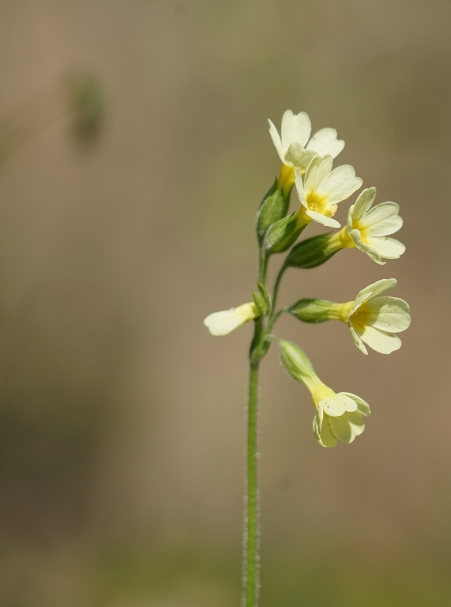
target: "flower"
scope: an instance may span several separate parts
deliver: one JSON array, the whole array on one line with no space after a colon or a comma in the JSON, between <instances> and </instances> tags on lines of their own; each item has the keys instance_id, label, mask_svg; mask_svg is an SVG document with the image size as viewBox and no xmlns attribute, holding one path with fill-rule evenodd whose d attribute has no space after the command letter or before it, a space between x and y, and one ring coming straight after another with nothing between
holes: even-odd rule
<instances>
[{"instance_id":1,"label":"flower","mask_svg":"<svg viewBox=\"0 0 451 607\"><path fill-rule=\"evenodd\" d=\"M410 325L411 320L409 305L403 299L387 296L379 297L397 284L396 278L380 280L370 285L358 293L354 302L349 302L345 304L334 304L334 308L338 309L339 319L347 324L356 345L364 354L369 354L363 342L379 353L388 354L399 349L402 344L401 339L395 334L406 330Z\"/></svg>"},{"instance_id":2,"label":"flower","mask_svg":"<svg viewBox=\"0 0 451 607\"><path fill-rule=\"evenodd\" d=\"M299 212L299 221L305 224L313 220L328 227L340 227L339 221L332 219L337 209L337 204L352 195L362 184L362 179L355 176L355 169L349 165L343 165L332 170L333 161L332 156L328 155L323 157L317 156L312 160L303 179L301 172L297 170L295 179L297 194L302 206Z\"/></svg>"},{"instance_id":3,"label":"flower","mask_svg":"<svg viewBox=\"0 0 451 607\"><path fill-rule=\"evenodd\" d=\"M355 247L364 252L377 263L381 265L386 264L380 258L397 259L405 252L405 246L397 240L386 236L396 232L402 227L403 221L399 214L399 205L393 202L384 202L369 210L372 205L376 195L376 189L372 187L361 192L355 204L350 207L348 214L347 229L348 241L344 246Z\"/></svg>"},{"instance_id":4,"label":"flower","mask_svg":"<svg viewBox=\"0 0 451 607\"><path fill-rule=\"evenodd\" d=\"M319 379L308 358L305 354L296 344L276 338L272 339L279 344L282 365L293 378L306 386L310 392L316 408L316 413L313 423L313 430L316 438L322 447L335 447L338 441L350 443L365 430L365 425L363 417L371 416L369 405L361 398L353 394L346 392L336 393Z\"/></svg>"},{"instance_id":5,"label":"flower","mask_svg":"<svg viewBox=\"0 0 451 607\"><path fill-rule=\"evenodd\" d=\"M260 315L255 304L251 302L243 304L237 307L229 310L217 312L211 314L205 318L204 323L207 327L212 335L217 336L224 336L236 329L247 322L254 319Z\"/></svg>"},{"instance_id":6,"label":"flower","mask_svg":"<svg viewBox=\"0 0 451 607\"><path fill-rule=\"evenodd\" d=\"M364 400L353 394L346 392L336 393L328 387L323 384L317 387L317 391L312 394L317 410L313 423L313 429L316 439L322 447L335 447L338 441L346 443L352 443L356 437L363 433L365 427L364 418L371 415L370 407Z\"/></svg>"},{"instance_id":7,"label":"flower","mask_svg":"<svg viewBox=\"0 0 451 607\"><path fill-rule=\"evenodd\" d=\"M283 164L289 167L297 168L304 172L315 155L330 155L333 159L341 152L345 145L344 140L337 140L337 130L330 128L324 128L316 132L307 145L311 132L311 124L309 116L304 111L296 115L290 110L288 110L283 114L280 136L275 126L271 120L268 120L270 127L269 131L276 149Z\"/></svg>"}]
</instances>

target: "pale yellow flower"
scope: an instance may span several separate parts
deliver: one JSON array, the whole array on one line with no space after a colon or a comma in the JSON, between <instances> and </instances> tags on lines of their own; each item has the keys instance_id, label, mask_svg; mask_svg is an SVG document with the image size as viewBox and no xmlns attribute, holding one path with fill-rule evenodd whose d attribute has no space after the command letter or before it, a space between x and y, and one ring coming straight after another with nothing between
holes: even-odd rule
<instances>
[{"instance_id":1,"label":"pale yellow flower","mask_svg":"<svg viewBox=\"0 0 451 607\"><path fill-rule=\"evenodd\" d=\"M369 406L362 398L347 392L336 393L319 379L308 358L302 350L294 343L277 339L280 349L282 364L292 377L306 386L310 392L316 408L316 413L313 423L313 429L316 439L322 447L335 447L338 441L346 443L352 443L356 437L363 433L365 427L364 418L371 415Z\"/></svg>"},{"instance_id":2,"label":"pale yellow flower","mask_svg":"<svg viewBox=\"0 0 451 607\"><path fill-rule=\"evenodd\" d=\"M362 185L362 179L355 176L355 169L350 165L342 165L332 170L333 160L331 156L316 156L311 162L303 178L301 172L297 170L295 180L297 194L302 206L299 212L299 221L302 225L313 220L328 227L340 227L340 223L333 218L337 210L338 203L348 198Z\"/></svg>"},{"instance_id":3,"label":"pale yellow flower","mask_svg":"<svg viewBox=\"0 0 451 607\"><path fill-rule=\"evenodd\" d=\"M281 160L283 164L289 167L300 169L303 173L306 171L311 160L317 155L323 156L328 155L334 158L341 152L345 145L344 140L337 140L337 130L330 128L324 128L319 131L309 140L311 132L311 122L307 113L303 112L296 115L291 110L287 110L283 115L280 135L272 121L269 120L271 137Z\"/></svg>"},{"instance_id":4,"label":"pale yellow flower","mask_svg":"<svg viewBox=\"0 0 451 607\"><path fill-rule=\"evenodd\" d=\"M395 334L406 330L410 325L411 319L409 305L402 299L383 295L397 284L396 278L382 279L360 291L353 302L349 302L345 304L333 304L330 310L329 317L341 320L347 324L356 345L364 354L369 354L363 342L377 352L387 354L399 349L402 344L401 339Z\"/></svg>"},{"instance_id":5,"label":"pale yellow flower","mask_svg":"<svg viewBox=\"0 0 451 607\"><path fill-rule=\"evenodd\" d=\"M258 317L259 313L255 304L253 302L243 304L237 307L229 310L217 312L211 314L205 318L204 323L207 327L212 335L217 336L223 336L228 334L244 324Z\"/></svg>"},{"instance_id":6,"label":"pale yellow flower","mask_svg":"<svg viewBox=\"0 0 451 607\"><path fill-rule=\"evenodd\" d=\"M345 392L336 393L323 383L318 382L311 394L317 409L313 424L313 430L316 438L322 447L335 447L338 441L346 443L352 443L356 437L363 433L365 426L364 418L371 415L370 407L364 400L353 394Z\"/></svg>"},{"instance_id":7,"label":"pale yellow flower","mask_svg":"<svg viewBox=\"0 0 451 607\"><path fill-rule=\"evenodd\" d=\"M399 205L391 201L382 203L371 209L376 195L376 189L372 187L361 192L355 204L349 208L346 232L350 241L346 246L354 246L364 252L377 263L381 265L386 264L381 258L392 259L397 259L405 252L405 246L399 241L388 236L396 232L402 227L403 221L399 214Z\"/></svg>"}]
</instances>

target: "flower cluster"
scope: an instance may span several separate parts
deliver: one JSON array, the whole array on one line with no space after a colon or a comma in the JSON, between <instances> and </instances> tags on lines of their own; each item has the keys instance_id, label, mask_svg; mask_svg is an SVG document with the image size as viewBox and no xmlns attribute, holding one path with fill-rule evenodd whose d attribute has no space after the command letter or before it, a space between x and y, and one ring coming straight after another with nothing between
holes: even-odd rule
<instances>
[{"instance_id":1,"label":"flower cluster","mask_svg":"<svg viewBox=\"0 0 451 607\"><path fill-rule=\"evenodd\" d=\"M385 294L398 283L394 278L380 280L362 289L352 301L339 303L316 299L301 299L290 307L277 310L276 303L280 281L287 268L314 268L324 263L343 248L358 249L379 265L384 265L386 259L398 259L405 251L404 245L390 236L403 227L398 205L390 200L373 206L376 195L375 187L364 189L349 208L346 224L343 228L335 218L338 204L350 198L363 184L351 165L333 166L334 160L344 148L344 141L338 139L336 129L322 128L311 137L311 122L305 111L296 115L289 109L283 115L280 135L274 124L270 120L270 134L282 164L280 174L262 202L257 217L257 233L259 245L259 273L258 290L253 292L253 301L230 310L212 314L204 320L212 335L225 335L250 320L255 320L255 334L251 349L251 361L258 362L265 354L271 342L276 342L280 349L281 361L288 373L310 391L316 410L313 429L319 444L325 447L334 447L338 441L350 443L365 430L364 418L370 415L370 408L364 400L348 392L336 393L319 379L308 358L298 346L275 336L273 332L274 324L282 314L288 313L304 322L315 323L338 319L347 325L356 346L363 354L368 354L367 346L379 353L390 354L401 347L401 341L397 334L407 329L410 323L409 305L403 300ZM288 251L271 295L266 286L266 269L271 255ZM337 230L296 242L301 233L312 221ZM293 213L289 213L290 195L294 188L300 205Z\"/></svg>"}]
</instances>

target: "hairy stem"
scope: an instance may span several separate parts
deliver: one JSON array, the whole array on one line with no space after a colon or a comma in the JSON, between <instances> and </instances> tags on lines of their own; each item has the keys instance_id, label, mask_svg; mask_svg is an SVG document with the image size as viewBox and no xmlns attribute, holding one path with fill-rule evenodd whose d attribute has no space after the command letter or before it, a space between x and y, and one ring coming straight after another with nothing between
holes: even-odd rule
<instances>
[{"instance_id":1,"label":"hairy stem","mask_svg":"<svg viewBox=\"0 0 451 607\"><path fill-rule=\"evenodd\" d=\"M246 495L244 541L243 587L243 607L257 607L259 591L259 503L258 474L258 387L259 361L251 358L249 382L247 417L247 454L246 477Z\"/></svg>"}]
</instances>

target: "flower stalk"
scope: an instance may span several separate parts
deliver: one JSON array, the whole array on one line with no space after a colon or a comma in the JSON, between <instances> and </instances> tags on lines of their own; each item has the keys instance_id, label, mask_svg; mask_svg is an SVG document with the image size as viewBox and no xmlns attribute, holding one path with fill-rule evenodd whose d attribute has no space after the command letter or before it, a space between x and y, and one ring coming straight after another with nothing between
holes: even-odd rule
<instances>
[{"instance_id":1,"label":"flower stalk","mask_svg":"<svg viewBox=\"0 0 451 607\"><path fill-rule=\"evenodd\" d=\"M259 498L258 467L258 381L260 360L251 360L250 365L247 416L247 453L244 533L243 578L243 607L254 607L258 604L259 586L260 588L259 571L260 560L259 553Z\"/></svg>"},{"instance_id":2,"label":"flower stalk","mask_svg":"<svg viewBox=\"0 0 451 607\"><path fill-rule=\"evenodd\" d=\"M365 431L365 420L371 413L369 405L361 397L349 392L336 392L320 379L306 354L296 344L279 338L273 332L278 319L286 313L306 323L320 323L334 319L347 325L356 346L364 354L368 353L366 346L381 354L390 354L401 347L401 341L397 334L407 329L410 323L409 305L403 299L387 296L386 292L396 285L396 279L381 279L358 292L356 298L343 303L303 297L290 306L278 308L278 296L282 277L287 269L312 269L329 261L340 251L346 249L360 250L380 266L386 263L381 259L398 259L404 252L404 245L390 236L402 227L398 204L390 201L372 207L376 194L375 187L363 190L348 212L347 225L338 231L319 234L296 243L301 233L313 221L329 228L341 228L334 217L338 204L346 200L361 187L362 181L349 164L333 168L333 161L344 147L344 141L338 139L335 129L322 129L311 137L310 119L304 111L297 115L289 110L283 116L280 135L270 120L270 134L282 163L281 171L259 206L256 223L258 249L258 273L257 288L252 293L253 301L228 310L211 314L203 321L213 335L222 336L253 320L254 332L249 353L250 366L247 411L245 502L243 540L243 584L242 607L258 607L260 587L260 554L258 440L258 400L260 363L273 341L279 347L281 364L290 376L305 387L311 395L315 410L313 433L320 446L331 449L339 443L350 444ZM287 253L276 278L271 296L265 283L269 259ZM290 215L290 194L294 187L301 207Z\"/></svg>"}]
</instances>

